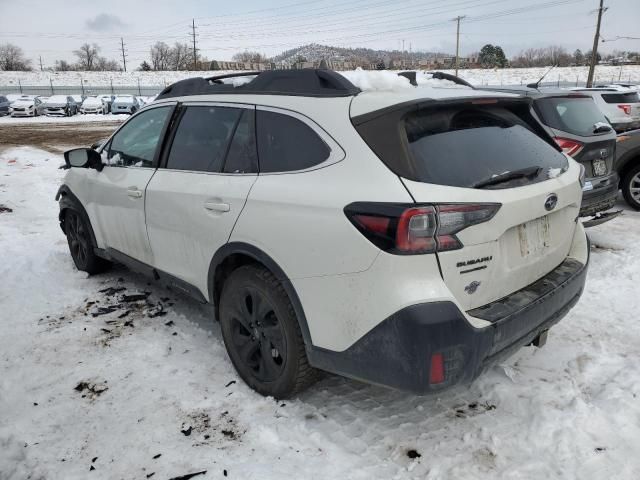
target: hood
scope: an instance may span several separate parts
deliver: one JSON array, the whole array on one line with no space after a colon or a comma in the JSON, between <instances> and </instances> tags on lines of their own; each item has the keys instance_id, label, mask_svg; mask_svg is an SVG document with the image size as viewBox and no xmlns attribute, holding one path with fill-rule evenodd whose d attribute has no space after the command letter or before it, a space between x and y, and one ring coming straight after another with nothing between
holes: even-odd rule
<instances>
[{"instance_id":1,"label":"hood","mask_svg":"<svg viewBox=\"0 0 640 480\"><path fill-rule=\"evenodd\" d=\"M47 102L44 104L45 108L53 107L54 108L61 107L65 107L67 106L66 102Z\"/></svg>"},{"instance_id":2,"label":"hood","mask_svg":"<svg viewBox=\"0 0 640 480\"><path fill-rule=\"evenodd\" d=\"M33 106L34 104L34 100L26 99L22 100L18 100L12 103L12 106L15 107L24 107Z\"/></svg>"},{"instance_id":3,"label":"hood","mask_svg":"<svg viewBox=\"0 0 640 480\"><path fill-rule=\"evenodd\" d=\"M92 99L86 99L82 104L83 107L101 107L102 103L100 99L94 98L90 98Z\"/></svg>"}]
</instances>

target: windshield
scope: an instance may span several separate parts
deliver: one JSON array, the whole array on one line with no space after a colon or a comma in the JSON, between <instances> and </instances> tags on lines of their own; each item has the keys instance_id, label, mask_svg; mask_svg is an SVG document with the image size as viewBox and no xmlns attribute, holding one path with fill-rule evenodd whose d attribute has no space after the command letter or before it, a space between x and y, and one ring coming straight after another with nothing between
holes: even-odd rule
<instances>
[{"instance_id":1,"label":"windshield","mask_svg":"<svg viewBox=\"0 0 640 480\"><path fill-rule=\"evenodd\" d=\"M423 110L409 114L405 121L406 134L417 175L423 182L460 187L474 187L486 183L487 179L503 175L506 183L495 182L497 188L515 186L547 180L549 170L566 169L568 165L567 159L547 142L538 136L515 114L503 108L452 107L435 110ZM510 172L526 172L521 175L505 175Z\"/></svg>"},{"instance_id":2,"label":"windshield","mask_svg":"<svg viewBox=\"0 0 640 480\"><path fill-rule=\"evenodd\" d=\"M591 97L551 97L547 98L541 98L535 101L534 107L544 124L556 129L573 134L583 136L594 136L609 132L601 131L594 133L596 130L595 125L598 123L608 123L605 117L594 102Z\"/></svg>"}]
</instances>

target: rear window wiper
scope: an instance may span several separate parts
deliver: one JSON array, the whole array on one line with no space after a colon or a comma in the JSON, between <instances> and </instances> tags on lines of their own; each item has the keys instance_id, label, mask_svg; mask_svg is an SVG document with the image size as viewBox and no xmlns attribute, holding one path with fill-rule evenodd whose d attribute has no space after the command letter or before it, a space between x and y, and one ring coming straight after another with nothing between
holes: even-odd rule
<instances>
[{"instance_id":1,"label":"rear window wiper","mask_svg":"<svg viewBox=\"0 0 640 480\"><path fill-rule=\"evenodd\" d=\"M471 188L482 188L502 183L521 178L528 178L532 179L537 177L543 169L537 165L532 167L529 167L518 170L505 172L477 182L471 185Z\"/></svg>"}]
</instances>

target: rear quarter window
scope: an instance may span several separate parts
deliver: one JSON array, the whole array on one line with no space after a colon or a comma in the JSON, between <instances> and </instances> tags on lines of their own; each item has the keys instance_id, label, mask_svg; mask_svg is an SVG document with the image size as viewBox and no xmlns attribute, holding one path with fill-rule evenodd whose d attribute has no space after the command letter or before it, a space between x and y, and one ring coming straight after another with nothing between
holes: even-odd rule
<instances>
[{"instance_id":1,"label":"rear quarter window","mask_svg":"<svg viewBox=\"0 0 640 480\"><path fill-rule=\"evenodd\" d=\"M328 159L331 153L330 148L310 126L298 119L292 116L269 111L258 110L256 124L258 155L260 171L264 173L298 171L313 167L322 163Z\"/></svg>"}]
</instances>

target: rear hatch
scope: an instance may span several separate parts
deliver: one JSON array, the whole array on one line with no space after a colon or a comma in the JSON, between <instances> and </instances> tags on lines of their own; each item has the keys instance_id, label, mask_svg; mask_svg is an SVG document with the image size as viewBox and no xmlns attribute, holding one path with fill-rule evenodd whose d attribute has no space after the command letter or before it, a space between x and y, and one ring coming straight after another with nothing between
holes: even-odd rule
<instances>
[{"instance_id":1,"label":"rear hatch","mask_svg":"<svg viewBox=\"0 0 640 480\"><path fill-rule=\"evenodd\" d=\"M562 263L570 250L579 210L582 192L578 181L579 167L565 156L531 114L530 100L476 98L442 102L425 102L402 113L391 113L386 120L380 116L359 124L356 117L354 124L367 143L389 167L399 175L417 204L432 205L439 214L437 232L441 232L464 215L464 209L486 209L497 203L497 210L474 220L461 220L469 225L446 237L446 242L438 241L437 255L443 279L464 310L476 308L506 296L534 282ZM397 143L381 138L384 121L398 124L400 128L387 127L400 134Z\"/></svg>"},{"instance_id":2,"label":"rear hatch","mask_svg":"<svg viewBox=\"0 0 640 480\"><path fill-rule=\"evenodd\" d=\"M535 100L534 105L535 110L542 122L550 128L554 138L563 151L584 165L587 177L593 178L610 174L613 168L616 143L616 133L608 124L606 119L591 97L580 95L571 94L564 96L543 97Z\"/></svg>"}]
</instances>

